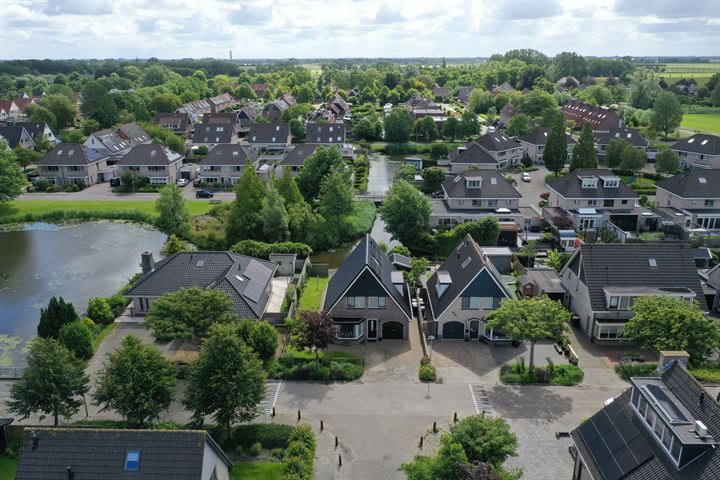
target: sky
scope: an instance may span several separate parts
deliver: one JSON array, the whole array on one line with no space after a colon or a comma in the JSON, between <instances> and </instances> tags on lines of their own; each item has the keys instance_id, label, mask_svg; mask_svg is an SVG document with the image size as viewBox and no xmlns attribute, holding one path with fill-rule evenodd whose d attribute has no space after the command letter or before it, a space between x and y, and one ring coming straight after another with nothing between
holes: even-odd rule
<instances>
[{"instance_id":1,"label":"sky","mask_svg":"<svg viewBox=\"0 0 720 480\"><path fill-rule=\"evenodd\" d=\"M565 51L575 51L583 55L606 56L622 55L641 56L720 56L720 0L395 0L387 1L363 0L0 0L0 59L47 58L228 58L230 50L235 58L448 57L484 57L516 48L534 48L550 56Z\"/></svg>"}]
</instances>

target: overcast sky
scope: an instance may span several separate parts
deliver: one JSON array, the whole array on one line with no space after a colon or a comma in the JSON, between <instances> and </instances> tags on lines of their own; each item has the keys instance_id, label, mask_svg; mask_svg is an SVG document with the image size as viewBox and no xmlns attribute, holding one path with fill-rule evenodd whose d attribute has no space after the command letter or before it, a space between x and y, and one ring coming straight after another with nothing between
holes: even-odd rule
<instances>
[{"instance_id":1,"label":"overcast sky","mask_svg":"<svg viewBox=\"0 0 720 480\"><path fill-rule=\"evenodd\" d=\"M563 51L575 51L584 55L689 55L720 56L720 0L394 0L385 2L369 0L0 0L0 58L159 58L208 57L227 58L231 49L234 58L290 58L385 57L450 57L487 56L516 48L532 47L550 55Z\"/></svg>"}]
</instances>

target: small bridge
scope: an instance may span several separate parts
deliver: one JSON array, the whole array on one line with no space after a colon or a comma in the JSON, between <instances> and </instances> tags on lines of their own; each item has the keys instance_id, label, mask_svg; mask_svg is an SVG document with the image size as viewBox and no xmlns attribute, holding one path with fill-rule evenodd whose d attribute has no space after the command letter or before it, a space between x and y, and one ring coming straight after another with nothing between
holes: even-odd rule
<instances>
[{"instance_id":1,"label":"small bridge","mask_svg":"<svg viewBox=\"0 0 720 480\"><path fill-rule=\"evenodd\" d=\"M357 194L354 196L355 200L368 200L372 201L377 205L381 205L388 195L387 192L368 192L361 194Z\"/></svg>"}]
</instances>

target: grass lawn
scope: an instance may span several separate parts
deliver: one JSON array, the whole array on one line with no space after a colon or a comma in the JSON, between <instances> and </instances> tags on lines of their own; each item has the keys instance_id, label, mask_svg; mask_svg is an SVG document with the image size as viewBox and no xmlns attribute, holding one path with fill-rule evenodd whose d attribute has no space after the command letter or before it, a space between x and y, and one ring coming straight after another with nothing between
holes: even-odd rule
<instances>
[{"instance_id":1,"label":"grass lawn","mask_svg":"<svg viewBox=\"0 0 720 480\"><path fill-rule=\"evenodd\" d=\"M681 126L688 129L707 133L720 134L720 114L717 113L713 114L684 114Z\"/></svg>"},{"instance_id":2,"label":"grass lawn","mask_svg":"<svg viewBox=\"0 0 720 480\"><path fill-rule=\"evenodd\" d=\"M300 301L299 310L308 310L315 311L320 310L322 297L329 281L329 277L311 277L309 276L306 282Z\"/></svg>"},{"instance_id":3,"label":"grass lawn","mask_svg":"<svg viewBox=\"0 0 720 480\"><path fill-rule=\"evenodd\" d=\"M282 464L275 462L249 461L251 462L236 463L230 473L231 480L282 480Z\"/></svg>"},{"instance_id":4,"label":"grass lawn","mask_svg":"<svg viewBox=\"0 0 720 480\"><path fill-rule=\"evenodd\" d=\"M6 457L2 456L4 457L0 457L0 479L11 479L15 478L18 460L16 459ZM280 476L276 478L281 478Z\"/></svg>"},{"instance_id":5,"label":"grass lawn","mask_svg":"<svg viewBox=\"0 0 720 480\"><path fill-rule=\"evenodd\" d=\"M639 238L644 241L651 242L655 241L659 241L663 238L664 234L661 232L643 232L639 234Z\"/></svg>"},{"instance_id":6,"label":"grass lawn","mask_svg":"<svg viewBox=\"0 0 720 480\"><path fill-rule=\"evenodd\" d=\"M320 352L320 358L328 359L332 361L356 361L362 364L363 360L352 354L342 351L337 351L325 350ZM291 347L288 347L287 352L295 358L299 360L315 361L315 353L310 351L299 351Z\"/></svg>"},{"instance_id":7,"label":"grass lawn","mask_svg":"<svg viewBox=\"0 0 720 480\"><path fill-rule=\"evenodd\" d=\"M155 200L54 200L50 198L52 194L48 194L49 200L16 200L0 206L0 217L28 214L28 213L37 215L56 210L74 210L90 212L101 212L124 211L132 210L151 215L155 215ZM210 211L213 206L206 201L186 201L186 206L191 216L203 215Z\"/></svg>"}]
</instances>

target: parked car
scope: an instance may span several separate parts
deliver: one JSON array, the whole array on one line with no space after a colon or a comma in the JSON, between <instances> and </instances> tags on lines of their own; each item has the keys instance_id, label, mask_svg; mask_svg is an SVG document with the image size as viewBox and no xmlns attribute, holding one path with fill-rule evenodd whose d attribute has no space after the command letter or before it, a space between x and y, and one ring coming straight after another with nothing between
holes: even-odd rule
<instances>
[{"instance_id":1,"label":"parked car","mask_svg":"<svg viewBox=\"0 0 720 480\"><path fill-rule=\"evenodd\" d=\"M521 174L521 180L524 182L531 182L531 177L529 173L525 172Z\"/></svg>"},{"instance_id":2,"label":"parked car","mask_svg":"<svg viewBox=\"0 0 720 480\"><path fill-rule=\"evenodd\" d=\"M441 190L433 192L431 194L433 198L444 198L444 192Z\"/></svg>"},{"instance_id":3,"label":"parked car","mask_svg":"<svg viewBox=\"0 0 720 480\"><path fill-rule=\"evenodd\" d=\"M211 198L215 195L211 192L206 190L198 190L196 193L196 198Z\"/></svg>"},{"instance_id":4,"label":"parked car","mask_svg":"<svg viewBox=\"0 0 720 480\"><path fill-rule=\"evenodd\" d=\"M189 184L189 180L184 178L181 178L177 180L177 184L179 187L183 187Z\"/></svg>"},{"instance_id":5,"label":"parked car","mask_svg":"<svg viewBox=\"0 0 720 480\"><path fill-rule=\"evenodd\" d=\"M110 186L111 187L120 187L121 183L121 182L120 178L113 178L109 180Z\"/></svg>"}]
</instances>

